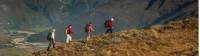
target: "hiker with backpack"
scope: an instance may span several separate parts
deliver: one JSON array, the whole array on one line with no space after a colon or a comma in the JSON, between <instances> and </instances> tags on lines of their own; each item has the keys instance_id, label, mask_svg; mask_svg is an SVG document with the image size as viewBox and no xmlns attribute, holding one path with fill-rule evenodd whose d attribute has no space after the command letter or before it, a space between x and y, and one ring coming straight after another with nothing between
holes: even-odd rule
<instances>
[{"instance_id":1,"label":"hiker with backpack","mask_svg":"<svg viewBox=\"0 0 200 56\"><path fill-rule=\"evenodd\" d=\"M93 26L91 22L90 21L87 25L86 23L85 30L86 34L87 33L86 41L88 41L89 40L91 36L91 32L93 32L94 31Z\"/></svg>"},{"instance_id":2,"label":"hiker with backpack","mask_svg":"<svg viewBox=\"0 0 200 56\"><path fill-rule=\"evenodd\" d=\"M109 18L111 19L106 20L104 24L107 29L106 33L110 33L108 32L112 33L113 31L113 24L114 18Z\"/></svg>"},{"instance_id":3,"label":"hiker with backpack","mask_svg":"<svg viewBox=\"0 0 200 56\"><path fill-rule=\"evenodd\" d=\"M72 29L72 25L68 25L65 31L65 35L67 36L66 41L66 43L70 43L71 40L72 42L72 37L71 37L73 33Z\"/></svg>"},{"instance_id":4,"label":"hiker with backpack","mask_svg":"<svg viewBox=\"0 0 200 56\"><path fill-rule=\"evenodd\" d=\"M48 33L47 40L50 42L48 47L47 50L49 51L52 45L54 49L55 47L55 35L56 29L54 27L51 32Z\"/></svg>"}]
</instances>

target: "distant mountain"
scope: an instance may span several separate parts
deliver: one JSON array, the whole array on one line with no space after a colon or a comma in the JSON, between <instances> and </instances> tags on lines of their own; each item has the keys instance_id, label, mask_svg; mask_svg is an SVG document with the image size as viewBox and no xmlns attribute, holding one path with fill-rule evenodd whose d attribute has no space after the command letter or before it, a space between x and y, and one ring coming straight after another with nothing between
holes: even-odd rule
<instances>
[{"instance_id":1,"label":"distant mountain","mask_svg":"<svg viewBox=\"0 0 200 56\"><path fill-rule=\"evenodd\" d=\"M76 39L80 39L84 34L84 29L83 29L86 23L90 21L94 24L95 28L95 30L94 34L98 34L102 33L106 30L103 26L103 24L105 20L111 18L109 17L113 17L115 18L114 25L114 31L118 31L126 29L137 28L147 28L155 24L164 24L170 21L175 20L182 19L186 17L193 16L197 16L198 14L198 0L1 0L0 3L0 22L1 28L5 29L21 29L19 30L26 29L35 28L50 27L56 27L58 31L57 32L57 38L60 40L64 39L64 34L63 34L65 26L71 24L72 24L75 32L74 38ZM47 32L49 28L46 29ZM37 37L40 38L42 37Z\"/></svg>"}]
</instances>

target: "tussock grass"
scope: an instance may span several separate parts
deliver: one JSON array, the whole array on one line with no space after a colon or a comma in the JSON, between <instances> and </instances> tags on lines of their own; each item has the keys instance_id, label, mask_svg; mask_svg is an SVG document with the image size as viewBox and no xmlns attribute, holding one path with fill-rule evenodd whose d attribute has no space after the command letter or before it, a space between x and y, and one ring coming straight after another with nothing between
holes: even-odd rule
<instances>
[{"instance_id":1,"label":"tussock grass","mask_svg":"<svg viewBox=\"0 0 200 56\"><path fill-rule=\"evenodd\" d=\"M86 42L87 41L77 41L73 42L69 45L64 44L54 49L49 50L51 51L46 51L46 49L39 51L35 53L30 54L30 56L47 56L45 55L54 56L179 56L183 55L188 56L198 56L198 31L197 33L198 24L196 20L197 20L197 17L189 17L188 19L170 22L168 24L164 25L157 25L150 27L152 28L141 30L137 29L125 30L120 32L116 32L111 34L102 34L97 36L93 36L93 38Z\"/></svg>"}]
</instances>

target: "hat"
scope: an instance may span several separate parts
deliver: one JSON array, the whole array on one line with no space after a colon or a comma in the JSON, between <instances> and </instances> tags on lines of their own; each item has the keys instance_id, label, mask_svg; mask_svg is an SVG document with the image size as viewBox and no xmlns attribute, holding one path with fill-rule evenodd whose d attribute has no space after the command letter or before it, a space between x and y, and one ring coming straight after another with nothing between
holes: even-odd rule
<instances>
[{"instance_id":1,"label":"hat","mask_svg":"<svg viewBox=\"0 0 200 56\"><path fill-rule=\"evenodd\" d=\"M68 25L68 28L71 28L72 26L73 25Z\"/></svg>"}]
</instances>

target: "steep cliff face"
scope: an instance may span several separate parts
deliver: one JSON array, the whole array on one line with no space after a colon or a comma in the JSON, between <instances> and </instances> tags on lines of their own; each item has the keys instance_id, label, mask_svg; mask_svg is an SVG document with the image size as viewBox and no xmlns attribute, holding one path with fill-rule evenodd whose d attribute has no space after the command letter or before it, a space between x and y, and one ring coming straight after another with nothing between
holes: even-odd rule
<instances>
[{"instance_id":1,"label":"steep cliff face","mask_svg":"<svg viewBox=\"0 0 200 56\"><path fill-rule=\"evenodd\" d=\"M62 43L64 44L60 46L57 46L57 48L53 48L49 51L46 51L46 48L40 51L30 54L30 56L198 56L198 26L197 17L188 17L187 19L183 20L176 21L172 21L165 25L155 25L151 27L148 29L136 29L126 30L118 32L116 32L112 34L102 34L97 36L93 36L90 40L86 42L84 41L74 41L70 44L66 45L66 43Z\"/></svg>"},{"instance_id":2,"label":"steep cliff face","mask_svg":"<svg viewBox=\"0 0 200 56\"><path fill-rule=\"evenodd\" d=\"M59 36L58 34L57 36L59 40L63 39L64 35L63 34L64 29L68 24L72 24L75 32L74 38L78 39L85 34L83 29L86 23L90 21L92 21L92 22L95 26L96 32L95 30L94 34L98 34L102 33L106 30L103 26L104 21L110 17L114 17L115 18L114 25L114 31L118 31L126 29L135 28L147 28L155 24L163 24L168 22L168 21L180 19L190 16L194 15L195 16L197 15L198 7L198 0L17 0L19 1L13 0L1 0L0 3L0 16L1 16L0 20L1 24L0 25L5 26L1 28L11 28L25 29L39 27L56 27L58 31ZM11 26L7 27L7 25ZM40 38L42 37L37 37Z\"/></svg>"}]
</instances>

